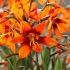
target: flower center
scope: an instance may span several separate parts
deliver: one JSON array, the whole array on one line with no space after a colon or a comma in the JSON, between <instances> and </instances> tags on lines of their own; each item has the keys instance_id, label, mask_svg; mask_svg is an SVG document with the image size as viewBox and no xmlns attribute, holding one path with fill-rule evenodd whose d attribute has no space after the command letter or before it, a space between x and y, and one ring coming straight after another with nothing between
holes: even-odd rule
<instances>
[{"instance_id":1,"label":"flower center","mask_svg":"<svg viewBox=\"0 0 70 70\"><path fill-rule=\"evenodd\" d=\"M28 43L30 47L35 48L37 47L35 46L39 46L38 42L39 43L40 36L38 34L32 33L28 33L30 34L26 35L26 38Z\"/></svg>"}]
</instances>

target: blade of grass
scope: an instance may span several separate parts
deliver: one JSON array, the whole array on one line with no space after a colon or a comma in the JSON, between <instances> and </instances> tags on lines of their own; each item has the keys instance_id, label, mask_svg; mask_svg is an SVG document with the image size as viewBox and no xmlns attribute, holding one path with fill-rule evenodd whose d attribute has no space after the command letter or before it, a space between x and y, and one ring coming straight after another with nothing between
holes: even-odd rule
<instances>
[{"instance_id":1,"label":"blade of grass","mask_svg":"<svg viewBox=\"0 0 70 70\"><path fill-rule=\"evenodd\" d=\"M14 56L10 58L5 58L7 55L12 54L11 50L7 47L5 46L6 47L2 47L3 51L5 60L9 61L8 62L8 66L9 70L17 70L16 64L16 60L15 56Z\"/></svg>"},{"instance_id":2,"label":"blade of grass","mask_svg":"<svg viewBox=\"0 0 70 70\"><path fill-rule=\"evenodd\" d=\"M55 63L55 65L54 70L62 70L62 63L60 59L57 59Z\"/></svg>"},{"instance_id":3,"label":"blade of grass","mask_svg":"<svg viewBox=\"0 0 70 70\"><path fill-rule=\"evenodd\" d=\"M50 49L49 49L45 47L43 52L42 55L43 67L44 65L43 69L46 70L48 70L50 61L50 55L49 57L50 53Z\"/></svg>"}]
</instances>

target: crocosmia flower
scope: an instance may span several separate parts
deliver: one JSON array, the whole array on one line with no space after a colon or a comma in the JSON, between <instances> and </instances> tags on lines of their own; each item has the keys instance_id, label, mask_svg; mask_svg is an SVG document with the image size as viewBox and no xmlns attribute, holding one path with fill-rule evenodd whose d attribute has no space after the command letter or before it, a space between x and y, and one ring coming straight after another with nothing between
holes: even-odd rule
<instances>
[{"instance_id":1,"label":"crocosmia flower","mask_svg":"<svg viewBox=\"0 0 70 70\"><path fill-rule=\"evenodd\" d=\"M12 42L17 43L21 43L21 45L19 49L19 57L22 58L23 58L29 55L32 50L38 53L42 51L43 47L42 49L42 44L44 44L48 46L56 46L58 44L57 41L53 39L48 37L49 36L40 36L45 32L47 23L45 22L41 22L43 23L38 24L34 27L30 26L27 22L23 22L23 25L21 27L21 31L20 29L21 34L22 35L17 37L13 39L12 38Z\"/></svg>"}]
</instances>

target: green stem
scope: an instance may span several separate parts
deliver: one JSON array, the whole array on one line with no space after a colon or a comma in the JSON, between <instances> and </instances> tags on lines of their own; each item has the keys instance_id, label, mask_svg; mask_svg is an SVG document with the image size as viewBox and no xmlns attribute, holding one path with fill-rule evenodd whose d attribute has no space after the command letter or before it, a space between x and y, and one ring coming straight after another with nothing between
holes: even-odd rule
<instances>
[{"instance_id":1,"label":"green stem","mask_svg":"<svg viewBox=\"0 0 70 70\"><path fill-rule=\"evenodd\" d=\"M36 60L38 64L37 65L37 70L40 70L40 67L38 61L38 53L36 53Z\"/></svg>"},{"instance_id":2,"label":"green stem","mask_svg":"<svg viewBox=\"0 0 70 70\"><path fill-rule=\"evenodd\" d=\"M30 54L29 58L29 62L31 70L34 70L33 63L31 57L32 59L32 54Z\"/></svg>"},{"instance_id":3,"label":"green stem","mask_svg":"<svg viewBox=\"0 0 70 70\"><path fill-rule=\"evenodd\" d=\"M67 70L66 67L66 56L63 61L63 68L62 66L63 70Z\"/></svg>"}]
</instances>

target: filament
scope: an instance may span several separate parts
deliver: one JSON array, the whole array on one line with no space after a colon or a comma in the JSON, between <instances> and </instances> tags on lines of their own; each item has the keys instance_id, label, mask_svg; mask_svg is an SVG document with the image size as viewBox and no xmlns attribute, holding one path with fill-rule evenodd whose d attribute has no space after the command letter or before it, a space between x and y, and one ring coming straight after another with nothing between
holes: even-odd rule
<instances>
[{"instance_id":1,"label":"filament","mask_svg":"<svg viewBox=\"0 0 70 70\"><path fill-rule=\"evenodd\" d=\"M39 46L38 42L35 42L36 45Z\"/></svg>"}]
</instances>

